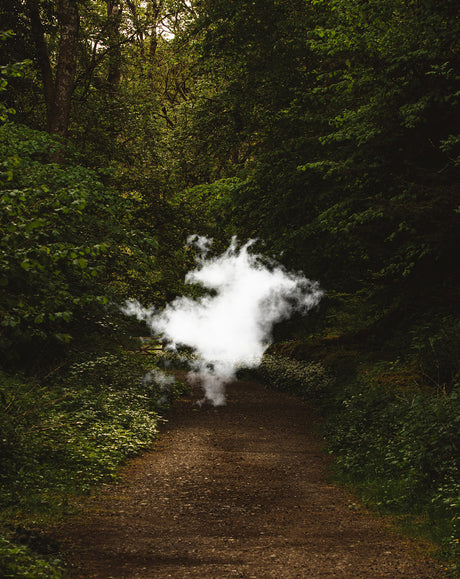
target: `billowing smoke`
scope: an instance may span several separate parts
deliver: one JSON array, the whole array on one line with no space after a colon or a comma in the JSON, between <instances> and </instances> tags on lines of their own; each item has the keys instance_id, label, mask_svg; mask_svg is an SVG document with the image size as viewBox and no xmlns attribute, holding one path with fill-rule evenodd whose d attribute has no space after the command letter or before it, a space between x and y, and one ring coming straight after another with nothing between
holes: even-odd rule
<instances>
[{"instance_id":1,"label":"billowing smoke","mask_svg":"<svg viewBox=\"0 0 460 579\"><path fill-rule=\"evenodd\" d=\"M227 250L219 257L207 258L211 241L203 237L193 236L188 241L195 244L200 251L196 269L188 273L185 282L200 285L210 291L201 298L179 297L161 311L144 307L136 301L128 301L122 311L129 315L133 315L147 323L153 333L159 334L174 348L179 345L191 346L195 351L198 358L189 377L203 387L206 399L215 405L225 404L225 383L233 379L239 367L257 367L260 363L264 352L270 344L274 324L286 319L296 312L305 312L318 304L323 294L317 282L311 281L301 274L290 273L277 263L265 263L260 256L249 253L252 240L239 249L235 237Z\"/></svg>"}]
</instances>

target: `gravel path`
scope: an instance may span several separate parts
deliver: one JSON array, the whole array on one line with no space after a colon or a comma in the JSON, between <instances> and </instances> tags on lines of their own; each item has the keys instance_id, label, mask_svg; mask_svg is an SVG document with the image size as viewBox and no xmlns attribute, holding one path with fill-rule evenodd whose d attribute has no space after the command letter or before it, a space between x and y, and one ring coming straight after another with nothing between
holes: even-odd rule
<instances>
[{"instance_id":1,"label":"gravel path","mask_svg":"<svg viewBox=\"0 0 460 579\"><path fill-rule=\"evenodd\" d=\"M321 577L434 579L442 576L437 565L416 552L413 546L390 532L383 521L354 509L354 500L343 490L327 482L326 473L328 459L322 452L322 444L314 434L314 420L307 406L292 397L268 390L256 383L236 382L229 387L227 406L216 408L194 405L198 393L178 402L166 425L154 452L148 452L133 460L124 470L119 485L106 485L101 492L89 500L83 512L57 530L65 556L73 564L72 578L221 578L234 577L257 578L317 578Z\"/></svg>"}]
</instances>

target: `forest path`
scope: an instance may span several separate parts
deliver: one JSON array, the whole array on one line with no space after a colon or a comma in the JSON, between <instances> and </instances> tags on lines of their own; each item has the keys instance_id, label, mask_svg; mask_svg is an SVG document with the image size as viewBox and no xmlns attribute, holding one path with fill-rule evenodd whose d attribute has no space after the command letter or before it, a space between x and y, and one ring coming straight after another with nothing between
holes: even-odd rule
<instances>
[{"instance_id":1,"label":"forest path","mask_svg":"<svg viewBox=\"0 0 460 579\"><path fill-rule=\"evenodd\" d=\"M177 402L164 427L155 451L145 453L129 462L118 485L107 485L88 502L82 513L63 525L57 533L66 557L73 565L72 578L225 578L230 577L261 578L316 578L320 577L433 579L442 576L436 564L416 554L410 544L388 531L383 520L349 508L353 499L342 489L327 482L326 473L328 459L322 451L322 443L314 433L314 420L307 406L294 397L265 389L261 384L240 381L228 386L226 407L195 406L198 392Z\"/></svg>"}]
</instances>

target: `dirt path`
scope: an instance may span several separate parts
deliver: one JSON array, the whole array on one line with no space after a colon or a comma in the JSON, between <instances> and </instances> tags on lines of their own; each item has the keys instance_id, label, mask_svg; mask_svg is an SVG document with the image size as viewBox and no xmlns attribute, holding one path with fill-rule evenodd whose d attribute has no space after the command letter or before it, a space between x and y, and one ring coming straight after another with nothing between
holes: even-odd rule
<instances>
[{"instance_id":1,"label":"dirt path","mask_svg":"<svg viewBox=\"0 0 460 579\"><path fill-rule=\"evenodd\" d=\"M227 406L216 408L193 406L193 397L180 401L165 427L156 451L144 454L130 463L118 485L105 487L101 494L91 499L85 511L59 530L65 554L74 565L73 578L225 578L230 577L261 578L317 578L321 577L434 579L441 576L435 564L416 555L410 545L390 533L380 521L350 508L351 498L343 490L328 483L325 476L327 459L321 451L321 443L313 434L313 419L307 407L292 397L266 390L259 384L238 382L229 387Z\"/></svg>"}]
</instances>

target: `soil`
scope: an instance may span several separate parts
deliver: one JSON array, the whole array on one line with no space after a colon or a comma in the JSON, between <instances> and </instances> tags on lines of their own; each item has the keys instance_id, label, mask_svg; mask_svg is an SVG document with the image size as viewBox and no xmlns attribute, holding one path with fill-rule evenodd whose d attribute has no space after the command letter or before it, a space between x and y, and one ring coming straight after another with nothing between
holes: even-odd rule
<instances>
[{"instance_id":1,"label":"soil","mask_svg":"<svg viewBox=\"0 0 460 579\"><path fill-rule=\"evenodd\" d=\"M88 500L81 513L62 525L56 532L66 559L71 564L71 578L222 578L233 577L256 578L396 578L433 579L443 576L440 567L411 542L398 536L384 519L365 512L349 492L327 481L329 460L315 431L315 420L309 407L293 397L265 389L260 383L239 381L228 386L227 405L216 408L195 403L201 393L195 392L176 403L154 449L132 460L124 469L118 485L108 485Z\"/></svg>"}]
</instances>

